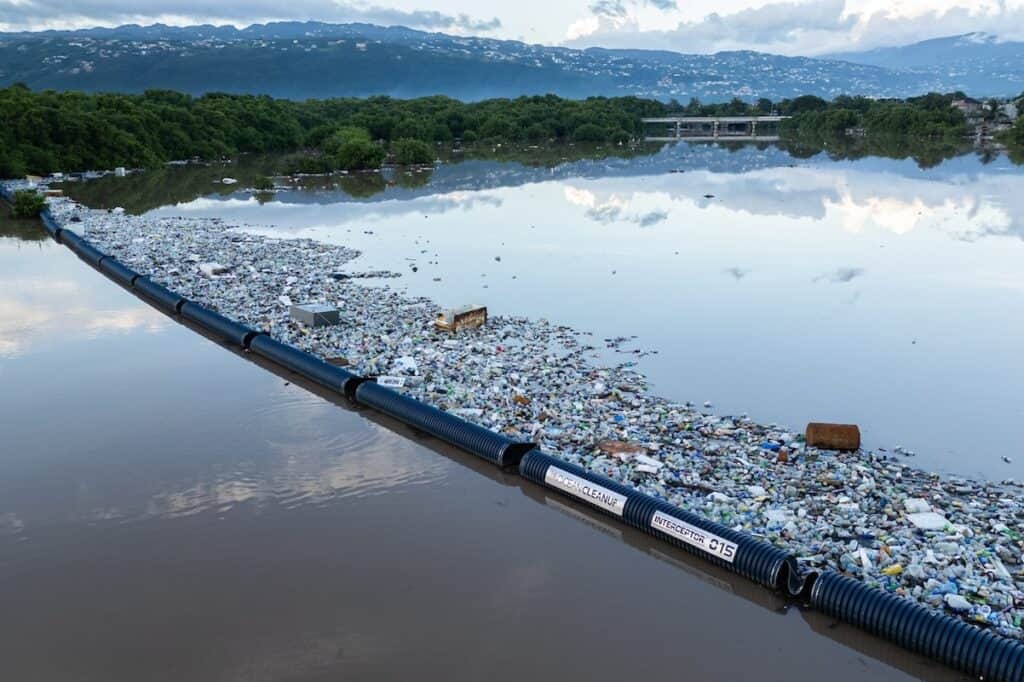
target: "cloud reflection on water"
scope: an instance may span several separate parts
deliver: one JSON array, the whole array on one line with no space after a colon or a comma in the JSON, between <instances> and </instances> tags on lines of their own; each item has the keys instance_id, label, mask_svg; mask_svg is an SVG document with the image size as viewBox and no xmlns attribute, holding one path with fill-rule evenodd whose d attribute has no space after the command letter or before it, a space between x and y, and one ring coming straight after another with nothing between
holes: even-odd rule
<instances>
[{"instance_id":1,"label":"cloud reflection on water","mask_svg":"<svg viewBox=\"0 0 1024 682\"><path fill-rule=\"evenodd\" d=\"M59 337L94 338L102 334L125 332L140 329L150 332L159 332L170 322L161 313L142 303L124 309L91 307L87 296L80 293L72 282L41 281L4 282L0 296L0 358L13 358L29 352L43 342L49 342Z\"/></svg>"}]
</instances>

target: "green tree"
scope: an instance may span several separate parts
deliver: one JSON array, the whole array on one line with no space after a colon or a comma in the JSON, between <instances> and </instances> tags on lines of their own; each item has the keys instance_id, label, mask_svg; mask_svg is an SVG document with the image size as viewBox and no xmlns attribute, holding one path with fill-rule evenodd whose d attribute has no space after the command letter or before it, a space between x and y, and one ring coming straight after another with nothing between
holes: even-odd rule
<instances>
[{"instance_id":1,"label":"green tree","mask_svg":"<svg viewBox=\"0 0 1024 682\"><path fill-rule=\"evenodd\" d=\"M508 139L513 137L515 127L511 120L505 116L495 114L487 118L479 128L479 134L482 138L489 139L496 139L501 138Z\"/></svg>"},{"instance_id":2,"label":"green tree","mask_svg":"<svg viewBox=\"0 0 1024 682\"><path fill-rule=\"evenodd\" d=\"M434 154L432 148L423 141L415 139L404 138L393 141L391 145L391 150L395 163L401 165L410 165L429 164L434 161Z\"/></svg>"},{"instance_id":3,"label":"green tree","mask_svg":"<svg viewBox=\"0 0 1024 682\"><path fill-rule=\"evenodd\" d=\"M573 136L576 141L581 142L602 142L608 140L608 131L597 124L591 123L586 123L576 128Z\"/></svg>"},{"instance_id":4,"label":"green tree","mask_svg":"<svg viewBox=\"0 0 1024 682\"><path fill-rule=\"evenodd\" d=\"M808 112L822 111L828 108L829 104L823 99L819 97L811 95L804 95L791 100L784 100L780 104L780 110L784 113L790 115L795 115Z\"/></svg>"},{"instance_id":5,"label":"green tree","mask_svg":"<svg viewBox=\"0 0 1024 682\"><path fill-rule=\"evenodd\" d=\"M39 215L46 206L46 202L44 197L33 190L19 190L14 193L14 198L12 211L12 215L16 218L33 218Z\"/></svg>"},{"instance_id":6,"label":"green tree","mask_svg":"<svg viewBox=\"0 0 1024 682\"><path fill-rule=\"evenodd\" d=\"M369 131L365 128L354 126L341 126L323 142L323 150L327 157L333 160L333 168L345 170L366 170L379 168L386 155L384 149L373 142Z\"/></svg>"},{"instance_id":7,"label":"green tree","mask_svg":"<svg viewBox=\"0 0 1024 682\"><path fill-rule=\"evenodd\" d=\"M345 144L352 142L360 142L373 143L369 131L365 128L353 126L343 126L336 129L323 143L323 151L328 154L337 155Z\"/></svg>"},{"instance_id":8,"label":"green tree","mask_svg":"<svg viewBox=\"0 0 1024 682\"><path fill-rule=\"evenodd\" d=\"M426 141L430 141L434 139L433 134L433 125L421 119L412 117L404 118L395 125L390 134L391 139L414 139Z\"/></svg>"},{"instance_id":9,"label":"green tree","mask_svg":"<svg viewBox=\"0 0 1024 682\"><path fill-rule=\"evenodd\" d=\"M9 178L15 178L25 175L25 166L20 156L5 149L0 149L0 179Z\"/></svg>"},{"instance_id":10,"label":"green tree","mask_svg":"<svg viewBox=\"0 0 1024 682\"><path fill-rule=\"evenodd\" d=\"M553 136L548 127L541 123L534 123L523 132L526 139L532 142L539 142L547 139Z\"/></svg>"},{"instance_id":11,"label":"green tree","mask_svg":"<svg viewBox=\"0 0 1024 682\"><path fill-rule=\"evenodd\" d=\"M380 168L386 155L385 150L381 147L368 140L352 139L341 144L333 155L337 168L345 170L370 170Z\"/></svg>"}]
</instances>

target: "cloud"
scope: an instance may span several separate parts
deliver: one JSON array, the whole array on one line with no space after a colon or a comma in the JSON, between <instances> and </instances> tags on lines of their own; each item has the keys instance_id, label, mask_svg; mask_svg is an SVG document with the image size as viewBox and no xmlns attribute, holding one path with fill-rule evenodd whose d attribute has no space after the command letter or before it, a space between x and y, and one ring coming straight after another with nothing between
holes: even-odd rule
<instances>
[{"instance_id":1,"label":"cloud","mask_svg":"<svg viewBox=\"0 0 1024 682\"><path fill-rule=\"evenodd\" d=\"M598 17L594 16L589 16L580 19L572 23L568 28L566 34L566 40L571 41L576 41L584 37L595 33L601 29L601 23Z\"/></svg>"},{"instance_id":2,"label":"cloud","mask_svg":"<svg viewBox=\"0 0 1024 682\"><path fill-rule=\"evenodd\" d=\"M623 206L613 203L605 203L588 210L585 215L588 218L602 224L610 224L618 221L622 218L623 210Z\"/></svg>"},{"instance_id":3,"label":"cloud","mask_svg":"<svg viewBox=\"0 0 1024 682\"><path fill-rule=\"evenodd\" d=\"M618 222L635 224L642 228L651 227L667 220L669 213L665 210L653 210L646 213L632 213L627 211L628 203L613 197L607 202L596 206L586 211L585 216L593 221L606 225Z\"/></svg>"},{"instance_id":4,"label":"cloud","mask_svg":"<svg viewBox=\"0 0 1024 682\"><path fill-rule=\"evenodd\" d=\"M847 31L857 23L857 15L846 15L846 0L823 0L819 2L787 2L768 4L761 7L747 9L725 16L713 13L698 23L682 24L676 29L695 33L705 40L727 40L742 36L744 40L756 43L767 43L791 40L803 33L817 31Z\"/></svg>"},{"instance_id":5,"label":"cloud","mask_svg":"<svg viewBox=\"0 0 1024 682\"><path fill-rule=\"evenodd\" d=\"M992 33L1005 40L1015 40L1024 39L1024 7L1018 3L1009 3L1005 0L1000 0L996 6L976 5L955 6L943 9L935 9L912 16L898 16L887 10L863 15L860 19L857 31L861 36L857 49L911 43L929 38L970 33ZM841 47L836 51L848 51Z\"/></svg>"},{"instance_id":6,"label":"cloud","mask_svg":"<svg viewBox=\"0 0 1024 682\"><path fill-rule=\"evenodd\" d=\"M666 220L669 214L667 210L656 210L637 216L637 224L641 227L650 227Z\"/></svg>"},{"instance_id":7,"label":"cloud","mask_svg":"<svg viewBox=\"0 0 1024 682\"><path fill-rule=\"evenodd\" d=\"M591 191L574 187L575 186L567 185L563 189L564 195L567 201L573 205L592 208L596 205L597 201L596 196Z\"/></svg>"},{"instance_id":8,"label":"cloud","mask_svg":"<svg viewBox=\"0 0 1024 682\"><path fill-rule=\"evenodd\" d=\"M53 313L62 305L80 289L74 282L24 280L16 279L6 283L0 299L0 360L16 357L40 349L47 339L68 337L73 338L90 338L110 332L122 332L142 329L151 332L158 332L168 324L166 317L154 309L145 305L109 310L94 308L84 305L65 307L59 316Z\"/></svg>"},{"instance_id":9,"label":"cloud","mask_svg":"<svg viewBox=\"0 0 1024 682\"><path fill-rule=\"evenodd\" d=\"M676 0L594 0L589 7L590 11L595 15L613 18L625 18L630 12L632 8L643 6L650 6L663 11L677 10Z\"/></svg>"},{"instance_id":10,"label":"cloud","mask_svg":"<svg viewBox=\"0 0 1024 682\"><path fill-rule=\"evenodd\" d=\"M567 185L563 189L565 198L571 204L588 209L583 214L589 219L605 225L617 222L626 222L635 224L642 228L654 226L668 219L669 211L662 209L654 209L643 213L629 210L633 200L625 199L613 194L605 201L601 202L593 192Z\"/></svg>"},{"instance_id":11,"label":"cloud","mask_svg":"<svg viewBox=\"0 0 1024 682\"><path fill-rule=\"evenodd\" d=\"M864 273L863 268L851 267L842 267L832 272L817 276L812 280L813 282L826 281L833 283L847 283L860 276Z\"/></svg>"},{"instance_id":12,"label":"cloud","mask_svg":"<svg viewBox=\"0 0 1024 682\"><path fill-rule=\"evenodd\" d=\"M993 32L1004 39L1024 39L1024 2L1020 0L931 0L887 6L870 0L782 0L726 13L712 12L700 18L682 21L673 28L642 29L635 9L644 3L661 7L661 0L597 0L590 7L596 21L585 26L576 21L567 33L567 44L575 47L600 46L613 48L642 47L697 53L750 49L783 54L817 55L905 44L936 37L974 32Z\"/></svg>"},{"instance_id":13,"label":"cloud","mask_svg":"<svg viewBox=\"0 0 1024 682\"><path fill-rule=\"evenodd\" d=\"M599 29L579 37L575 42L584 42L589 45L600 44L607 47L624 47L642 42L656 48L675 49L687 52L709 52L725 49L794 43L802 43L806 36L822 33L849 33L857 24L860 15L846 13L846 0L823 0L812 2L791 1L771 3L727 14L711 13L698 20L680 22L674 29L640 31L638 23L628 10L625 3L635 6L639 0L597 0L589 9L602 21Z\"/></svg>"},{"instance_id":14,"label":"cloud","mask_svg":"<svg viewBox=\"0 0 1024 682\"><path fill-rule=\"evenodd\" d=\"M282 3L277 0L225 0L215 3L198 0L89 0L0 0L0 28L7 30L39 30L45 28L72 28L134 24L164 23L172 25L188 25L205 23L243 25L273 21L363 22L384 25L399 25L423 29L462 32L492 32L503 27L500 18L480 19L463 13L448 14L434 10L403 10L370 4L357 0L307 0L301 3Z\"/></svg>"},{"instance_id":15,"label":"cloud","mask_svg":"<svg viewBox=\"0 0 1024 682\"><path fill-rule=\"evenodd\" d=\"M751 272L749 269L745 269L737 267L732 267L724 270L724 272L732 277L737 280L741 280L742 279Z\"/></svg>"},{"instance_id":16,"label":"cloud","mask_svg":"<svg viewBox=\"0 0 1024 682\"><path fill-rule=\"evenodd\" d=\"M627 10L622 0L598 0L590 5L590 10L594 15L609 17L623 17L627 14Z\"/></svg>"}]
</instances>

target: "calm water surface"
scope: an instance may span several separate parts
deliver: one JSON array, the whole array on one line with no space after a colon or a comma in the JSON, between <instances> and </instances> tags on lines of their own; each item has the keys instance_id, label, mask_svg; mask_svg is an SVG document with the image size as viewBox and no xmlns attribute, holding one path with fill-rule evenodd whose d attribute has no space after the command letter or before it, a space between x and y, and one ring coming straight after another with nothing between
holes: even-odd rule
<instances>
[{"instance_id":1,"label":"calm water surface","mask_svg":"<svg viewBox=\"0 0 1024 682\"><path fill-rule=\"evenodd\" d=\"M125 293L30 226L0 222L0 409L4 433L0 457L0 679L80 682L161 681L630 679L639 675L668 679L852 680L961 679L947 671L819 615L788 608L773 595L470 458L328 399L300 381L219 346ZM534 193L554 208L562 195L564 225L547 222L536 244L561 244L557 230L615 233L613 224L590 223L585 193L566 199L567 183L497 191L511 205L518 191ZM715 295L707 290L659 294L669 320L678 316L677 305ZM533 273L582 293L583 260L561 275L538 268ZM331 229L346 230L346 216L362 209L350 203L309 208L333 215ZM616 286L627 286L626 266L595 300L615 317ZM454 269L438 295L481 293ZM610 200L599 180L571 187L594 195L594 207ZM526 278L525 245L502 260ZM683 359L699 351L692 338L672 346ZM382 264L402 251L400 236L367 244L393 242L394 256L374 256ZM773 335L751 327L737 312L741 334ZM364 216L377 230L392 218ZM444 213L456 230L461 208ZM560 311L586 313L562 300ZM595 254L592 278L604 277ZM664 232L667 220L647 229Z\"/></svg>"},{"instance_id":2,"label":"calm water surface","mask_svg":"<svg viewBox=\"0 0 1024 682\"><path fill-rule=\"evenodd\" d=\"M635 356L660 394L678 401L713 402L716 412L749 415L800 430L809 421L858 422L869 446L912 450L918 467L999 480L1024 477L1024 172L1006 160L961 156L924 171L908 160L833 161L823 155L800 160L774 148L730 150L684 144L649 157L568 163L552 169L479 161L443 166L431 174L400 175L391 186L363 181L357 198L351 177L340 186L278 193L269 203L239 192L204 196L150 210L153 215L215 216L252 225L262 234L307 237L358 247L365 254L351 265L354 270L391 269L404 273L397 285L450 306L480 301L494 313L546 317L604 337L637 336L625 349L658 352Z\"/></svg>"}]
</instances>

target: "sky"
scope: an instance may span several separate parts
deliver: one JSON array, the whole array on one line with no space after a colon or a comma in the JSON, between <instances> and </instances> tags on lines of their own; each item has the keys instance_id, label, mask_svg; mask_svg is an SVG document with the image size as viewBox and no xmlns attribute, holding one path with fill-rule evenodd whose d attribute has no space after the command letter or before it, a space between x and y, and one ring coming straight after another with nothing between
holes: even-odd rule
<instances>
[{"instance_id":1,"label":"sky","mask_svg":"<svg viewBox=\"0 0 1024 682\"><path fill-rule=\"evenodd\" d=\"M792 55L816 55L911 43L929 38L972 32L989 32L1003 39L1024 39L1024 0L653 0L363 0L217 0L0 0L0 31L111 26L127 23L187 25L201 23L244 25L281 20L360 21L450 33L478 35L552 45L664 49L694 53L747 49Z\"/></svg>"}]
</instances>

